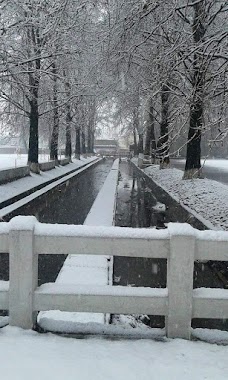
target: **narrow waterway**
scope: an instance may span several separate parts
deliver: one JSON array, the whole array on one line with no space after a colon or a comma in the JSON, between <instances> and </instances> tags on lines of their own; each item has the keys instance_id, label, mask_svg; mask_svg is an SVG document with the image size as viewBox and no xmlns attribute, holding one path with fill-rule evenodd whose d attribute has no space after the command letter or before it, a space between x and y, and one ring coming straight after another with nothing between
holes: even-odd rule
<instances>
[{"instance_id":1,"label":"narrow waterway","mask_svg":"<svg viewBox=\"0 0 228 380\"><path fill-rule=\"evenodd\" d=\"M167 222L191 223L195 228L202 228L194 218L163 193L153 187L152 183L144 178L137 169L127 162L123 161L120 165L120 178L118 188L116 219L116 225L124 227L153 228L163 228ZM160 288L166 287L167 273L166 260L162 259L152 259L121 257L114 257L114 285L151 287ZM193 276L194 288L201 287L224 288L224 283L214 270L212 262L206 263L197 263L196 261ZM228 330L228 322L225 320L193 320L192 327L207 327ZM164 327L164 317L154 316L149 316L148 324L153 327ZM160 208L161 212L157 212Z\"/></svg>"},{"instance_id":2,"label":"narrow waterway","mask_svg":"<svg viewBox=\"0 0 228 380\"><path fill-rule=\"evenodd\" d=\"M57 187L51 192L35 200L31 203L20 209L10 217L17 215L34 215L40 222L47 223L72 224L83 224L86 217L114 162L111 160L103 160L95 166L87 170L83 173L74 177L69 181ZM65 255L39 255L39 271L38 275L39 279L39 285L46 282L54 282L65 259ZM8 254L0 254L0 280L9 280L9 259Z\"/></svg>"}]
</instances>

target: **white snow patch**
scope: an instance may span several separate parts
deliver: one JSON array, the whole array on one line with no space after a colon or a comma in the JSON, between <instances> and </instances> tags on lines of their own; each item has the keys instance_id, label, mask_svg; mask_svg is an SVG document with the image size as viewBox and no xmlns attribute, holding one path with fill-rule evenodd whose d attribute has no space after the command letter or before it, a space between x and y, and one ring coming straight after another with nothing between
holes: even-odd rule
<instances>
[{"instance_id":1,"label":"white snow patch","mask_svg":"<svg viewBox=\"0 0 228 380\"><path fill-rule=\"evenodd\" d=\"M186 208L186 207L193 211L198 218L205 221L210 228L217 229L228 230L228 186L216 181L205 179L183 180L183 171L174 168L164 169L160 170L158 165L153 165L144 169L145 173L152 178L155 183L167 192L178 202Z\"/></svg>"},{"instance_id":2,"label":"white snow patch","mask_svg":"<svg viewBox=\"0 0 228 380\"><path fill-rule=\"evenodd\" d=\"M109 286L101 284L95 286L83 285L85 286L80 285L57 283L47 283L40 286L36 291L37 294L76 294L76 296L80 296L80 294L90 295L117 296L121 295L124 296L132 296L132 295L140 297L168 297L168 288L155 288L143 287L113 286Z\"/></svg>"},{"instance_id":3,"label":"white snow patch","mask_svg":"<svg viewBox=\"0 0 228 380\"><path fill-rule=\"evenodd\" d=\"M70 225L46 224L37 222L35 226L35 234L38 236L78 236L84 237L82 236L93 237L101 237L105 238L108 237L115 238L154 239L169 239L169 234L167 229L161 230L142 228L138 229L129 227L122 228L122 227L93 226L79 225ZM170 223L169 226L174 225L173 229L173 233L177 233L184 234L189 230L189 225L185 224L182 228L179 228L180 224Z\"/></svg>"},{"instance_id":4,"label":"white snow patch","mask_svg":"<svg viewBox=\"0 0 228 380\"><path fill-rule=\"evenodd\" d=\"M60 380L65 379L69 380L73 379L88 380L94 379L99 380L136 380L140 379L147 380L151 379L156 380L166 379L175 380L200 380L204 379L211 380L226 380L228 371L228 346L213 345L203 342L191 342L178 339L170 340L163 338L161 332L155 331L154 336L158 340L114 340L93 338L79 339L68 338L47 334L41 334L31 331L24 331L20 329L11 327L4 327L0 332L1 372L1 378L9 380L30 380L51 379ZM150 336L147 329L148 337Z\"/></svg>"},{"instance_id":5,"label":"white snow patch","mask_svg":"<svg viewBox=\"0 0 228 380\"><path fill-rule=\"evenodd\" d=\"M3 291L8 291L9 289L9 281L0 280L0 292Z\"/></svg>"},{"instance_id":6,"label":"white snow patch","mask_svg":"<svg viewBox=\"0 0 228 380\"><path fill-rule=\"evenodd\" d=\"M228 300L228 289L212 288L202 288L204 287L200 288L193 289L193 294L194 298L198 298L219 299L224 299Z\"/></svg>"}]
</instances>

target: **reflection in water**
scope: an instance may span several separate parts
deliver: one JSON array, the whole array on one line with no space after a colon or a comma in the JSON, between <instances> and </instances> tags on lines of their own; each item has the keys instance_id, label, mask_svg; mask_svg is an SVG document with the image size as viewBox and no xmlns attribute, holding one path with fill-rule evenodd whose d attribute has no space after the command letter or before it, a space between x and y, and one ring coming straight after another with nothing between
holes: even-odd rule
<instances>
[{"instance_id":1,"label":"reflection in water","mask_svg":"<svg viewBox=\"0 0 228 380\"><path fill-rule=\"evenodd\" d=\"M144 178L139 176L133 167L123 162L121 165L121 172L118 190L117 215L116 220L116 224L120 226L128 226L142 228L159 226L160 228L161 221L168 222L171 220L165 220L165 207L162 203L158 202L151 189L148 187Z\"/></svg>"},{"instance_id":2,"label":"reflection in water","mask_svg":"<svg viewBox=\"0 0 228 380\"><path fill-rule=\"evenodd\" d=\"M37 214L38 220L45 223L74 224L83 224L84 221L89 211L111 168L112 160L106 160L71 180L56 190L55 194L53 194L53 200L49 199L43 210L41 207ZM41 284L49 281L54 282L65 260L64 255L49 255L41 255L39 258L39 283Z\"/></svg>"},{"instance_id":3,"label":"reflection in water","mask_svg":"<svg viewBox=\"0 0 228 380\"><path fill-rule=\"evenodd\" d=\"M161 223L163 224L164 210L163 204L158 202L147 182L132 166L125 162L121 163L121 174L118 189L116 223L117 226L153 228ZM158 259L128 258L124 257L114 257L114 285L133 286L156 287L161 288L166 287L166 260ZM223 288L224 284L221 280L221 270L219 277L213 270L214 263L196 263L194 271L194 288L199 287L204 287ZM182 223L186 222L193 223L194 227L199 227L192 217L169 197L161 194L157 191L156 195L162 202L166 204L165 222L177 222ZM206 327L224 329L228 330L228 324L227 320L201 320L193 321L193 327ZM154 327L164 326L164 318L150 316L150 325ZM157 213L157 209L163 211Z\"/></svg>"},{"instance_id":4,"label":"reflection in water","mask_svg":"<svg viewBox=\"0 0 228 380\"><path fill-rule=\"evenodd\" d=\"M157 200L143 178L139 176L132 166L125 162L122 162L120 168L121 173L118 188L117 204L116 221L116 225L120 226L144 228L149 227L154 228L157 222L157 213L152 208L157 205ZM133 286L156 287L166 287L166 260L156 259L135 258L123 257L114 257L114 285ZM164 317L151 317L148 324L159 327L164 325Z\"/></svg>"},{"instance_id":5,"label":"reflection in water","mask_svg":"<svg viewBox=\"0 0 228 380\"><path fill-rule=\"evenodd\" d=\"M90 209L110 170L112 164L112 160L107 160L90 169L81 175L76 177L56 190L56 194L53 194L53 199L48 201L44 208L40 208L37 214L39 221L47 223L80 224L82 225Z\"/></svg>"}]
</instances>

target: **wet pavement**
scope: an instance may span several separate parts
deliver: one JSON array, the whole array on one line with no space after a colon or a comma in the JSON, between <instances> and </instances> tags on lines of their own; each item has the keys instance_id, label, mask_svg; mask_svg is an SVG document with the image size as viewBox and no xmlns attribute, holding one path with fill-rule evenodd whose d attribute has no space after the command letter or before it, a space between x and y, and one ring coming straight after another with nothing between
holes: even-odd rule
<instances>
[{"instance_id":1,"label":"wet pavement","mask_svg":"<svg viewBox=\"0 0 228 380\"><path fill-rule=\"evenodd\" d=\"M153 186L152 182L145 179L132 165L127 162L122 162L120 166L120 171L117 200L116 221L116 226L146 228L154 228L168 222L177 222L182 223L187 222L191 224L196 228L203 229L203 226L177 204L168 196ZM152 259L119 257L114 257L114 285L156 287L161 288L166 287L166 260L162 259ZM213 263L196 263L194 271L194 288L199 287L205 287L224 288L224 283L215 272L213 267ZM193 320L193 327L206 327L224 329L228 330L228 325L227 321L215 320ZM164 327L164 317L150 316L149 325L155 327ZM164 219L164 212L157 212L158 207L162 210L166 209Z\"/></svg>"},{"instance_id":2,"label":"wet pavement","mask_svg":"<svg viewBox=\"0 0 228 380\"><path fill-rule=\"evenodd\" d=\"M17 210L18 211L6 219L9 220L16 215L34 215L39 221L44 223L75 224L83 224L86 217L114 162L110 159L99 163L95 166L76 176L62 185L55 188L53 192L42 196L24 207ZM65 259L65 255L39 255L39 285L46 282L54 282ZM9 280L9 261L8 254L0 254L0 280Z\"/></svg>"}]
</instances>

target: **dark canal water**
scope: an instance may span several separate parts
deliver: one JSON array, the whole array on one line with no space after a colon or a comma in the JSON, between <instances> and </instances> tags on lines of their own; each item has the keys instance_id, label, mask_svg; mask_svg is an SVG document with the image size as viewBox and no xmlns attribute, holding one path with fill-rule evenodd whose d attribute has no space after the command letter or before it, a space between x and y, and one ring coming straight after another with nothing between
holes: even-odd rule
<instances>
[{"instance_id":1,"label":"dark canal water","mask_svg":"<svg viewBox=\"0 0 228 380\"><path fill-rule=\"evenodd\" d=\"M160 227L163 223L174 222L184 223L186 222L192 224L194 228L205 229L202 225L165 194L160 189L156 189L151 182L142 177L140 173L133 166L126 162L122 162L120 166L120 177L118 189L116 220L116 225L126 227L150 228ZM152 259L121 257L114 257L114 285L155 287L162 288L166 287L167 274L166 260L162 259ZM224 283L214 270L213 264L218 265L218 263L195 263L194 274L194 287L205 287L224 288ZM193 320L193 327L205 327L223 329L228 330L228 322L225 320L203 320ZM148 324L153 327L164 327L164 317L154 316L149 316L149 320ZM165 213L158 213L154 211L153 206L164 204Z\"/></svg>"},{"instance_id":2,"label":"dark canal water","mask_svg":"<svg viewBox=\"0 0 228 380\"><path fill-rule=\"evenodd\" d=\"M19 208L14 215L10 215L7 219L9 220L16 215L34 215L40 222L47 223L72 224L83 224L86 217L113 164L113 160L106 160L99 163L78 176L76 176L69 181L57 187L54 191L35 200L25 207ZM64 255L39 255L39 285L46 282L54 282L65 259ZM0 254L0 280L9 280L9 263L8 254Z\"/></svg>"}]
</instances>

